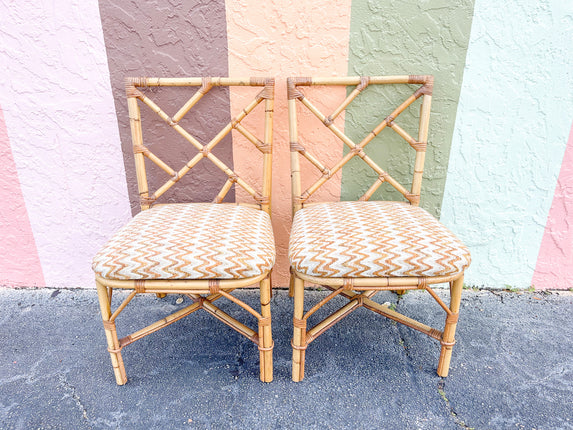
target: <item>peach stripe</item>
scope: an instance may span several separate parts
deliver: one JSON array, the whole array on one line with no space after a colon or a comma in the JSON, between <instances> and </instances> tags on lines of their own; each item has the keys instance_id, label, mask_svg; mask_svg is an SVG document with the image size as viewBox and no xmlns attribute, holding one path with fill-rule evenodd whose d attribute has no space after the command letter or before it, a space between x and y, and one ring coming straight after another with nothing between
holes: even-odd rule
<instances>
[{"instance_id":1,"label":"peach stripe","mask_svg":"<svg viewBox=\"0 0 573 430\"><path fill-rule=\"evenodd\" d=\"M568 141L552 203L544 233L532 282L536 289L565 289L573 287L573 123L572 125Z\"/></svg>"},{"instance_id":2,"label":"peach stripe","mask_svg":"<svg viewBox=\"0 0 573 430\"><path fill-rule=\"evenodd\" d=\"M0 106L0 158L2 162L2 175L0 175L0 229L0 285L7 286L45 286L43 274L37 250L19 180L5 124L3 112Z\"/></svg>"},{"instance_id":3,"label":"peach stripe","mask_svg":"<svg viewBox=\"0 0 573 430\"><path fill-rule=\"evenodd\" d=\"M285 286L288 282L288 267L287 250L291 219L290 182L290 161L287 108L286 78L290 76L345 76L347 72L351 0L319 0L315 1L303 0L295 2L280 0L261 2L254 0L226 0L226 9L230 76L270 76L276 78L274 122L273 177L273 220L277 249L277 263L273 273L275 286ZM234 166L237 172L248 177L253 167L252 151L246 151L244 142L234 134L233 139ZM331 166L342 157L342 144L323 133L317 153L327 166ZM341 179L338 173L317 194L317 200L336 200L340 198ZM327 115L345 98L345 87L329 93L329 99L318 104ZM246 98L242 89L231 91L231 113L233 117L242 107ZM300 116L299 133L308 121L313 121L311 116ZM340 128L344 123L344 118L340 117ZM304 133L299 140L304 144ZM237 200L243 195L237 191ZM256 130L261 137L261 130Z\"/></svg>"}]
</instances>

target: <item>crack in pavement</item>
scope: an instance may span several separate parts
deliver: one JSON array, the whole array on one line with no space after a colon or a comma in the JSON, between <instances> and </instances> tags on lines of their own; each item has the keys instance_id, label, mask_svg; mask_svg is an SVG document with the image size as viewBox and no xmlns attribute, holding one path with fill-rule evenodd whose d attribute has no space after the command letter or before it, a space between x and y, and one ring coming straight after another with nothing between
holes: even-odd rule
<instances>
[{"instance_id":1,"label":"crack in pavement","mask_svg":"<svg viewBox=\"0 0 573 430\"><path fill-rule=\"evenodd\" d=\"M77 393L76 387L72 385L65 379L65 375L59 374L58 377L61 386L65 389L71 392L71 397L82 412L82 415L88 425L89 429L93 427L90 425L86 407L82 404L80 397Z\"/></svg>"},{"instance_id":2,"label":"crack in pavement","mask_svg":"<svg viewBox=\"0 0 573 430\"><path fill-rule=\"evenodd\" d=\"M421 383L417 375L418 375L408 346L405 338L402 333L402 328L410 329L407 327L403 327L404 324L396 323L396 330L398 334L399 340L399 345L403 348L406 359L407 357L406 364L408 367L411 379L415 386L420 387ZM402 295L398 295L396 306L397 309L400 304L402 297ZM389 320L393 322L395 321Z\"/></svg>"},{"instance_id":3,"label":"crack in pavement","mask_svg":"<svg viewBox=\"0 0 573 430\"><path fill-rule=\"evenodd\" d=\"M237 380L245 370L245 362L244 358L246 347L251 342L243 338L242 338L238 345L239 349L238 353L236 355L233 364L235 368L230 371L231 375Z\"/></svg>"},{"instance_id":4,"label":"crack in pavement","mask_svg":"<svg viewBox=\"0 0 573 430\"><path fill-rule=\"evenodd\" d=\"M454 409L446 395L445 390L445 380L442 378L437 385L437 389L438 393L443 400L448 410L449 414L453 417L454 423L464 429L473 430L475 429L468 425L460 418L458 413Z\"/></svg>"}]
</instances>

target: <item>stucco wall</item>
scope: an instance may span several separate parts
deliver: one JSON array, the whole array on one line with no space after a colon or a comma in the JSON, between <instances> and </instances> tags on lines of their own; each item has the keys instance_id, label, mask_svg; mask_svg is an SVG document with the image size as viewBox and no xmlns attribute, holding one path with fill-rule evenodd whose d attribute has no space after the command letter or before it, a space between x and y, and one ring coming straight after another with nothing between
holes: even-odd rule
<instances>
[{"instance_id":1,"label":"stucco wall","mask_svg":"<svg viewBox=\"0 0 573 430\"><path fill-rule=\"evenodd\" d=\"M432 73L437 77L421 203L464 240L473 254L473 263L467 273L467 283L494 288L516 287L573 288L573 195L568 184L573 167L573 140L569 135L573 119L572 68L573 5L569 2L468 0L462 2L375 0L297 1L210 0L189 2L147 1L140 2L96 1L43 2L27 0L0 6L0 64L6 75L0 82L0 161L4 173L0 179L0 195L6 203L0 209L0 286L94 287L90 260L100 246L139 209L122 79L127 75L275 76L276 82L273 176L273 215L278 257L273 279L276 286L286 286L288 271L286 248L291 221L289 159L285 78L291 76L365 74ZM199 107L195 120L201 140L209 140L217 129L242 107L243 93L223 90ZM164 196L166 201L209 200L225 179L220 174L206 185L198 185L213 171L207 162L204 168ZM160 123L148 137L173 167L179 167L194 154ZM353 198L372 183L354 181L355 167L349 166L330 181L320 197L327 200ZM252 162L244 143L234 135L220 143L218 156L241 173L248 173ZM375 159L407 184L404 165L393 156L401 151L393 142L388 150L374 150ZM326 138L319 151L331 165L343 154L342 143ZM153 95L170 111L184 102L188 96ZM346 96L343 87L320 104L326 113ZM360 135L362 127L347 116L338 122L350 134ZM364 99L352 108L359 112L377 101ZM166 178L161 171L150 181L152 190Z\"/></svg>"},{"instance_id":2,"label":"stucco wall","mask_svg":"<svg viewBox=\"0 0 573 430\"><path fill-rule=\"evenodd\" d=\"M226 27L225 22L225 5L223 0L199 1L187 1L172 5L163 1L132 2L101 0L99 4L115 104L119 127L131 206L135 215L140 209L124 81L126 77L185 76L228 76ZM144 143L155 154L176 171L180 170L198 151L146 106L142 106L141 113L145 128ZM228 88L215 88L180 122L182 126L197 133L193 136L205 145L230 119ZM161 198L161 203L174 202L211 201L228 178L208 160L203 160ZM192 88L182 91L171 88L156 88L145 93L169 115L174 115L192 95L197 88ZM150 194L164 184L170 177L151 163L147 163ZM229 166L233 166L232 143L229 135L212 152ZM226 198L231 202L235 196L233 189Z\"/></svg>"},{"instance_id":3,"label":"stucco wall","mask_svg":"<svg viewBox=\"0 0 573 430\"><path fill-rule=\"evenodd\" d=\"M561 165L573 116L573 99L571 95L573 76L570 72L573 56L571 37L573 29L573 5L559 2L524 0L499 3L486 1L477 1L453 140L441 220L459 234L472 250L473 262L465 277L470 284L490 286L508 285L522 287L531 285L540 246ZM554 285L561 288L573 287L563 282ZM573 271L573 265L569 265L568 272Z\"/></svg>"},{"instance_id":4,"label":"stucco wall","mask_svg":"<svg viewBox=\"0 0 573 430\"><path fill-rule=\"evenodd\" d=\"M439 218L454 127L473 12L473 0L451 2L393 1L389 2L359 1L353 2L348 75L410 74L415 70L434 75L435 81L432 99L432 122L428 139L430 145L425 162L421 206ZM380 144L375 141L368 146L368 154L409 190L412 178L413 151L393 130L385 129L379 138ZM402 89L402 93L388 88L368 93L349 108L349 118L357 118L356 122L347 120L346 131L358 142L377 125L366 121L371 111L385 112L384 118L396 106L413 92L414 88L409 92ZM343 200L358 199L378 176L360 160L355 158L344 169L342 178ZM390 186L382 186L374 195L374 199L401 200L401 195ZM406 112L396 122L407 131L417 130L417 118ZM366 173L370 177L370 181L363 180Z\"/></svg>"},{"instance_id":5,"label":"stucco wall","mask_svg":"<svg viewBox=\"0 0 573 430\"><path fill-rule=\"evenodd\" d=\"M52 5L42 1L4 2L0 5L2 21L0 36L0 66L6 78L0 80L0 105L4 111L6 128L45 283L49 286L82 287L92 286L91 258L108 237L130 218L125 177L119 142L116 116L110 85L106 53L97 3L76 0ZM17 251L1 256L9 267L20 264ZM6 284L25 284L20 277L13 278L13 268L0 281ZM33 265L29 285L40 284L41 276ZM16 215L9 225L17 230L21 221ZM18 187L13 187L8 197L18 198Z\"/></svg>"}]
</instances>

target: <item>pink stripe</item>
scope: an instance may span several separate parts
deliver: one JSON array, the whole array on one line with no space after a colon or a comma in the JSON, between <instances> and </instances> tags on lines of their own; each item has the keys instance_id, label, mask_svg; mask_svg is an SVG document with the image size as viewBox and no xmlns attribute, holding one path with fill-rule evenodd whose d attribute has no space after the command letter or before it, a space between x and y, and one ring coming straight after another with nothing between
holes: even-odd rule
<instances>
[{"instance_id":1,"label":"pink stripe","mask_svg":"<svg viewBox=\"0 0 573 430\"><path fill-rule=\"evenodd\" d=\"M536 289L567 289L573 287L573 125L572 125L554 196L544 233L532 282Z\"/></svg>"},{"instance_id":2,"label":"pink stripe","mask_svg":"<svg viewBox=\"0 0 573 430\"><path fill-rule=\"evenodd\" d=\"M2 160L2 175L0 175L0 231L0 286L45 286L44 279L41 266L17 173L5 124L3 112L0 106L0 160Z\"/></svg>"},{"instance_id":3,"label":"pink stripe","mask_svg":"<svg viewBox=\"0 0 573 430\"><path fill-rule=\"evenodd\" d=\"M117 123L97 2L58 2L57 7L51 2L29 0L22 2L0 3L2 22L0 60L4 74L11 78L0 80L0 103L4 109L6 127L9 133L12 153L44 277L47 287L95 287L91 261L96 252L115 231L131 217Z\"/></svg>"}]
</instances>

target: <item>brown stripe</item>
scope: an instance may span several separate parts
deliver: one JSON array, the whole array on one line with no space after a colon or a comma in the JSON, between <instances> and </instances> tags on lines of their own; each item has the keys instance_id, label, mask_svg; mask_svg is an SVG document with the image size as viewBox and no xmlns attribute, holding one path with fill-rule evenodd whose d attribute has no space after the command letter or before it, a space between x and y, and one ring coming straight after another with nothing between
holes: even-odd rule
<instances>
[{"instance_id":1,"label":"brown stripe","mask_svg":"<svg viewBox=\"0 0 573 430\"><path fill-rule=\"evenodd\" d=\"M166 76L228 76L228 63L225 7L224 0L212 0L206 3L192 0L164 8L142 6L137 2L121 2L109 0L100 0L99 5L123 153L131 206L134 213L139 212L139 202L125 92L124 79L129 76L161 77ZM229 88L218 87L213 89L180 121L180 125L190 132L202 143L208 143L230 120ZM177 171L198 152L146 107L142 106L142 122L144 130L144 144L161 159ZM199 201L212 201L227 179L226 175L207 160L203 160L180 180L178 184L159 199L159 203ZM172 88L150 89L143 87L139 89L157 103L168 115L173 115L199 88ZM233 169L232 142L229 134L213 149L213 153ZM151 166L148 170L149 189L151 194L168 179L164 172ZM234 188L225 197L224 201L234 201Z\"/></svg>"}]
</instances>

